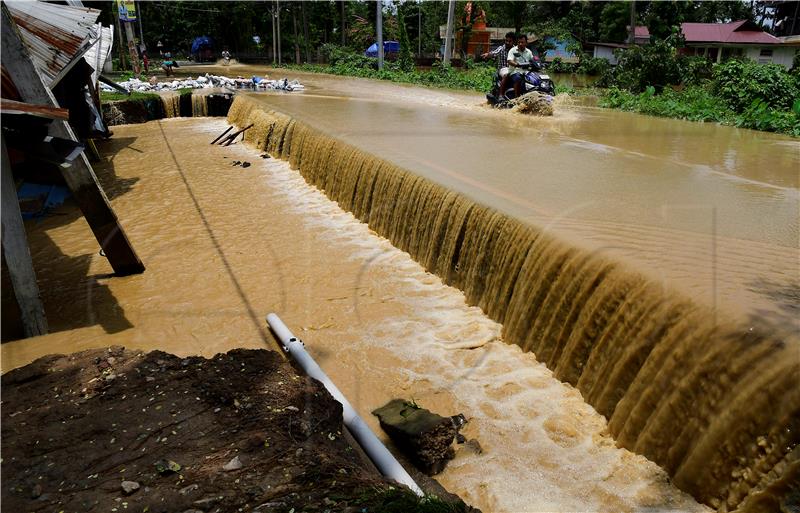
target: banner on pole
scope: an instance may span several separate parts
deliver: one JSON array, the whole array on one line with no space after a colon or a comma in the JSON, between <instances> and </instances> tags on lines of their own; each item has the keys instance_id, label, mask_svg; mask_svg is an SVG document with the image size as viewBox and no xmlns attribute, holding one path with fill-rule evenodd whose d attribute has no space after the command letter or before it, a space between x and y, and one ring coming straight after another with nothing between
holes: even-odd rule
<instances>
[{"instance_id":1,"label":"banner on pole","mask_svg":"<svg viewBox=\"0 0 800 513\"><path fill-rule=\"evenodd\" d=\"M134 1L117 0L118 11L119 15L119 19L124 22L133 22L137 20L136 6Z\"/></svg>"}]
</instances>

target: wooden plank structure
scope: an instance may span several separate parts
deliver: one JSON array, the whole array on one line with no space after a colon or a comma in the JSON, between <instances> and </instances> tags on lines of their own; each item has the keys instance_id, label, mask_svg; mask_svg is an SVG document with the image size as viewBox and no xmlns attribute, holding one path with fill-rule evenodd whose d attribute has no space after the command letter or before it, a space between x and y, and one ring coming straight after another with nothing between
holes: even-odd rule
<instances>
[{"instance_id":1,"label":"wooden plank structure","mask_svg":"<svg viewBox=\"0 0 800 513\"><path fill-rule=\"evenodd\" d=\"M62 170L65 180L116 275L121 276L144 272L145 268L132 246L118 220L85 155L81 154L71 167ZM2 3L2 30L3 66L12 79L23 102L54 107L60 107L37 71L14 23L6 5ZM66 120L57 120L52 123L50 134L56 137L77 141L72 129Z\"/></svg>"},{"instance_id":2,"label":"wooden plank structure","mask_svg":"<svg viewBox=\"0 0 800 513\"><path fill-rule=\"evenodd\" d=\"M20 209L8 154L4 138L1 138L2 150L0 165L2 173L2 181L0 185L0 207L2 215L2 248L12 285L21 313L24 332L26 337L42 335L48 333L48 326L36 279Z\"/></svg>"},{"instance_id":3,"label":"wooden plank structure","mask_svg":"<svg viewBox=\"0 0 800 513\"><path fill-rule=\"evenodd\" d=\"M4 98L0 98L0 110L4 114L26 114L49 119L64 120L69 120L69 110L46 105L35 105Z\"/></svg>"}]
</instances>

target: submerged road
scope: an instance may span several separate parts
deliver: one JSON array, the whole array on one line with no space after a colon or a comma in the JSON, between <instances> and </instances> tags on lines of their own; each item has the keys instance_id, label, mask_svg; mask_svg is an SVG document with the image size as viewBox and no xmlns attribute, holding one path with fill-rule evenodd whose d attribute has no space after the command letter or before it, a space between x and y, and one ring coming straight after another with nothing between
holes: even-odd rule
<instances>
[{"instance_id":1,"label":"submerged road","mask_svg":"<svg viewBox=\"0 0 800 513\"><path fill-rule=\"evenodd\" d=\"M376 81L237 66L219 73L298 78L307 86L304 92L251 94L268 108L286 113L339 139L463 193L482 203L597 251L630 261L645 273L703 303L733 311L740 316L756 315L790 331L796 329L800 278L800 141L789 137L724 126L658 118L592 107L568 98L558 98L553 118L541 118L488 109L479 94L423 88Z\"/></svg>"}]
</instances>

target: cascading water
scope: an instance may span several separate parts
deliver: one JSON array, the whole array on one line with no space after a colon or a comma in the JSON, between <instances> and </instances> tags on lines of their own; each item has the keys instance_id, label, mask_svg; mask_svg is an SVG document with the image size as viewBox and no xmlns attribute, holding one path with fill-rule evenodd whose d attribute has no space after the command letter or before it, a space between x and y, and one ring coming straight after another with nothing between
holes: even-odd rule
<instances>
[{"instance_id":1,"label":"cascading water","mask_svg":"<svg viewBox=\"0 0 800 513\"><path fill-rule=\"evenodd\" d=\"M795 337L767 325L740 324L655 283L619 263L566 243L553 235L490 208L309 127L284 114L269 110L241 95L235 99L227 119L239 126L255 125L245 136L260 148L286 160L308 181L447 283L463 290L467 299L503 325L504 339L532 352L562 380L576 386L586 400L609 419L609 428L620 445L644 455L665 468L679 487L720 510L777 511L788 497L800 493L797 477L800 470L800 401L798 343Z\"/></svg>"},{"instance_id":2,"label":"cascading water","mask_svg":"<svg viewBox=\"0 0 800 513\"><path fill-rule=\"evenodd\" d=\"M191 95L192 107L192 117L203 117L208 116L208 112L207 95L193 94Z\"/></svg>"},{"instance_id":3,"label":"cascading water","mask_svg":"<svg viewBox=\"0 0 800 513\"><path fill-rule=\"evenodd\" d=\"M180 96L175 94L170 94L168 95L162 95L161 97L163 105L166 118L179 117L180 115Z\"/></svg>"}]
</instances>

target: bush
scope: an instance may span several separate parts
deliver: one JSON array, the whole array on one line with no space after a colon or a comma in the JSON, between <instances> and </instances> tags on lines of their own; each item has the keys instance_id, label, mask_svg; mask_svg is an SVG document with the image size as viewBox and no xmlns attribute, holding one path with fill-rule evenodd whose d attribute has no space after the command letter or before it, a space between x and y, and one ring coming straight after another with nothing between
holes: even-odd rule
<instances>
[{"instance_id":1,"label":"bush","mask_svg":"<svg viewBox=\"0 0 800 513\"><path fill-rule=\"evenodd\" d=\"M669 37L667 40L659 40L643 46L636 46L615 52L618 62L616 67L607 71L601 78L601 85L619 88L634 92L642 92L649 86L653 86L658 93L667 85L680 83L681 75L675 48L672 41Z\"/></svg>"},{"instance_id":2,"label":"bush","mask_svg":"<svg viewBox=\"0 0 800 513\"><path fill-rule=\"evenodd\" d=\"M555 57L548 67L548 71L555 73L573 73L575 70L575 66L570 63L566 63L559 57Z\"/></svg>"},{"instance_id":3,"label":"bush","mask_svg":"<svg viewBox=\"0 0 800 513\"><path fill-rule=\"evenodd\" d=\"M795 111L777 111L771 108L768 103L761 99L755 99L751 104L743 113L736 117L735 125L740 127L772 132L781 132L800 137L800 100L795 101Z\"/></svg>"},{"instance_id":4,"label":"bush","mask_svg":"<svg viewBox=\"0 0 800 513\"><path fill-rule=\"evenodd\" d=\"M783 66L776 64L759 64L753 61L733 59L714 65L712 75L714 92L726 102L731 109L740 113L753 108L755 100L761 100L769 107L780 110L787 110L791 108L794 100L800 96L800 90L798 77L786 71Z\"/></svg>"},{"instance_id":5,"label":"bush","mask_svg":"<svg viewBox=\"0 0 800 513\"><path fill-rule=\"evenodd\" d=\"M593 76L600 76L608 72L610 65L606 59L602 58L588 57L582 56L579 64L576 70L577 72Z\"/></svg>"},{"instance_id":6,"label":"bush","mask_svg":"<svg viewBox=\"0 0 800 513\"><path fill-rule=\"evenodd\" d=\"M600 101L600 106L658 116L683 119L693 121L707 121L733 125L738 127L789 134L800 138L800 100L796 101L792 111L779 111L772 108L762 100L756 99L740 115L736 113L710 91L710 87L690 86L681 91L675 91L670 88L664 89L663 94L655 94L655 89L650 87L640 94L612 87Z\"/></svg>"},{"instance_id":7,"label":"bush","mask_svg":"<svg viewBox=\"0 0 800 513\"><path fill-rule=\"evenodd\" d=\"M697 85L702 84L711 79L712 73L712 64L710 60L702 56L682 56L678 58L678 65L681 82L685 85Z\"/></svg>"},{"instance_id":8,"label":"bush","mask_svg":"<svg viewBox=\"0 0 800 513\"><path fill-rule=\"evenodd\" d=\"M353 51L347 48L332 44L325 44L322 48L323 55L326 57L330 65L334 67L339 66L354 68L374 68L378 64L376 59Z\"/></svg>"}]
</instances>

